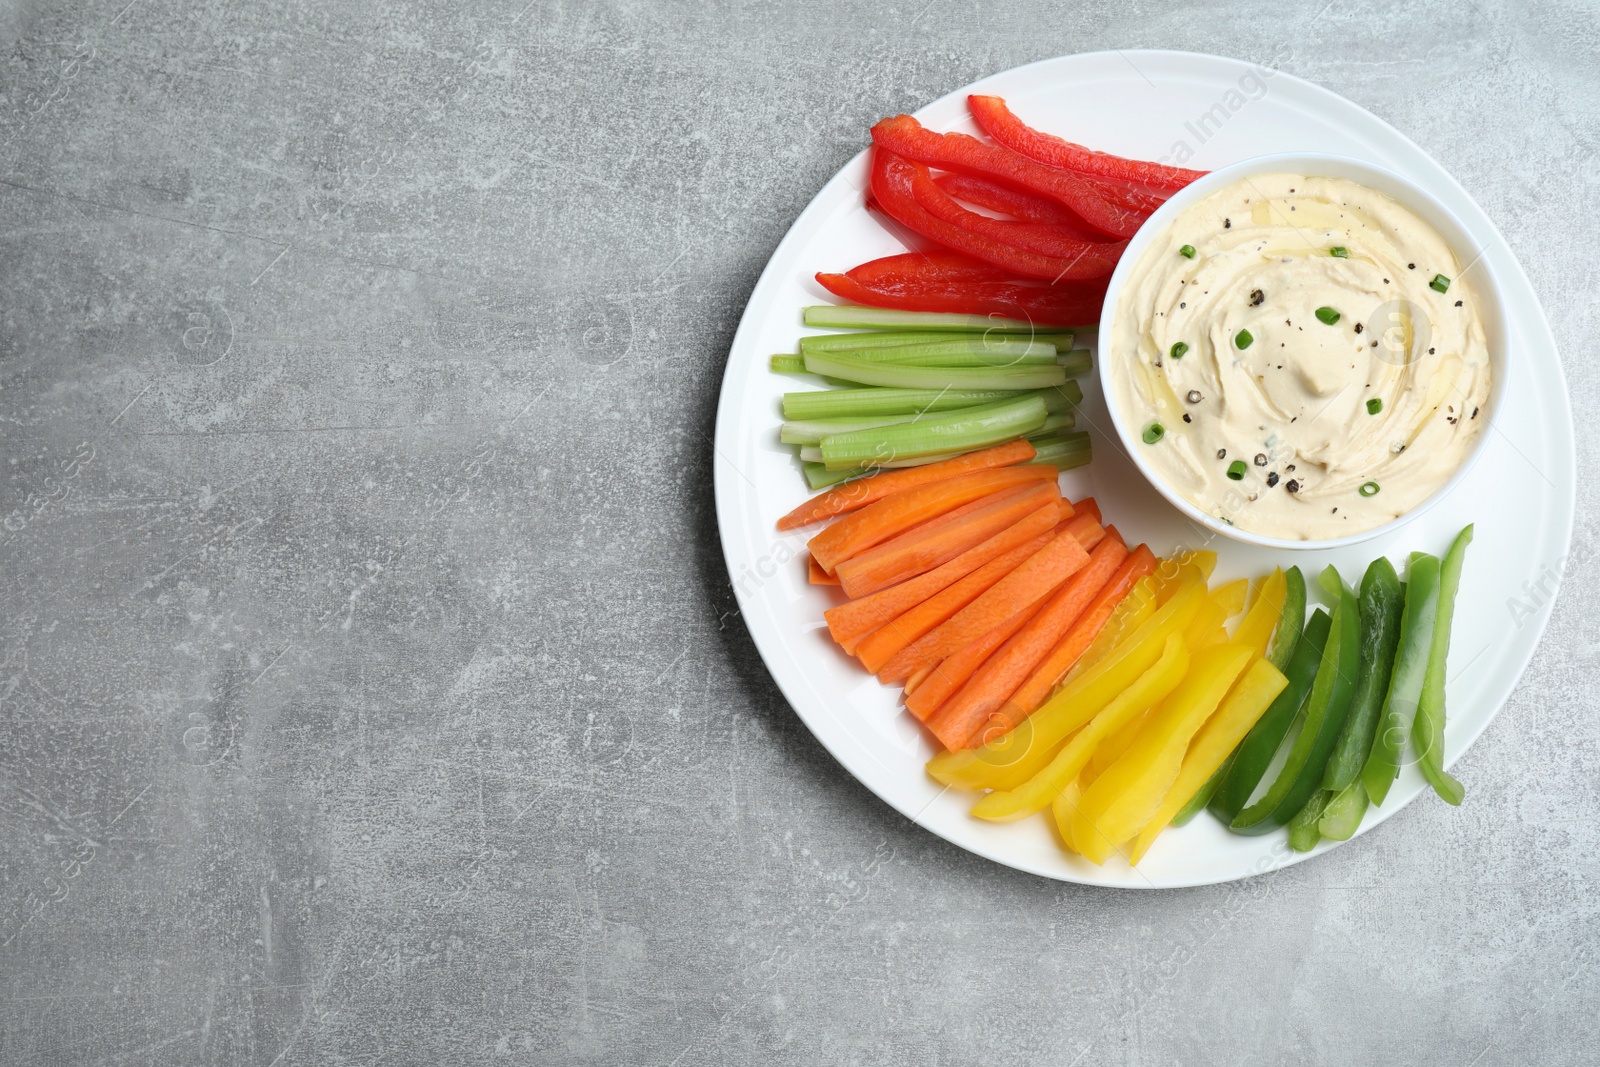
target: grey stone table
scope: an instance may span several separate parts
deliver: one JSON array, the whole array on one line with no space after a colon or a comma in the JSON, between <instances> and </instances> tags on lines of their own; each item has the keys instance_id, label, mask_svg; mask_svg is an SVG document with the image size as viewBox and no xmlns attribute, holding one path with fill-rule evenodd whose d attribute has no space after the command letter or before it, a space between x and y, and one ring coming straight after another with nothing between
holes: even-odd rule
<instances>
[{"instance_id":1,"label":"grey stone table","mask_svg":"<svg viewBox=\"0 0 1600 1067\"><path fill-rule=\"evenodd\" d=\"M0 1L0 656L0 1064L614 1064L1580 1064L1600 1059L1596 572L1572 567L1542 650L1506 710L1458 768L1471 793L1460 811L1424 799L1352 848L1244 885L1158 893L1105 892L1048 882L977 860L909 824L859 786L809 737L763 672L723 570L711 501L709 432L725 351L756 274L807 199L861 144L867 123L1026 60L1103 47L1182 47L1269 62L1340 91L1405 130L1460 178L1504 229L1549 310L1580 412L1599 400L1600 17L1592 3L1542 7L1309 0L1160 4L701 5L154 0ZM1600 532L1585 481L1578 547Z\"/></svg>"}]
</instances>

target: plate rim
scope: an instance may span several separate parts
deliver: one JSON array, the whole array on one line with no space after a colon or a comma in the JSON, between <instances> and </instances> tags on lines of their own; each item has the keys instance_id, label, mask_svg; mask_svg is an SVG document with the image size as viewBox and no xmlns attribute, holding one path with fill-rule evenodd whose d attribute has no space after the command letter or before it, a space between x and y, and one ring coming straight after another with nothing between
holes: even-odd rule
<instances>
[{"instance_id":1,"label":"plate rim","mask_svg":"<svg viewBox=\"0 0 1600 1067\"><path fill-rule=\"evenodd\" d=\"M1153 880L1113 880L1079 876L1070 871L1047 869L984 844L954 839L923 820L922 815L947 792L942 792L916 813L907 810L871 777L860 773L830 737L802 711L786 673L774 669L772 657L740 595L735 559L730 548L734 491L722 440L724 425L732 421L734 354L748 346L757 327L750 314L766 291L779 283L774 267L794 245L812 238L799 236L810 216L831 209L832 189L862 167L868 148L863 148L834 172L796 216L768 258L746 302L724 366L713 431L713 492L723 557L744 624L769 675L796 716L845 771L896 812L955 847L1016 870L1057 881L1109 889L1164 889L1229 883L1287 867L1325 853L1346 842L1324 842L1313 851L1301 853L1275 848L1268 863L1248 871ZM1549 338L1554 374L1547 386L1565 407L1564 447L1556 458L1564 463L1560 485L1552 481L1563 514L1558 540L1564 562L1569 559L1576 514L1576 442L1570 392L1548 317L1519 258L1492 218L1442 164L1387 121L1314 81L1235 57L1165 49L1106 49L1044 58L993 73L932 100L912 113L920 117L999 81L1055 65L1120 58L1140 73L1132 58L1223 64L1238 71L1255 71L1290 82L1347 118L1353 116L1364 128L1387 137L1434 168L1429 180L1442 180L1474 209L1489 235L1505 248L1510 288L1520 288L1533 324ZM1505 707L1542 643L1565 577L1565 566L1558 569L1551 594L1531 618L1538 632L1515 666L1515 676L1503 696L1462 740L1449 765L1462 758ZM1352 841L1414 802L1425 791L1417 790L1379 818L1362 824Z\"/></svg>"}]
</instances>

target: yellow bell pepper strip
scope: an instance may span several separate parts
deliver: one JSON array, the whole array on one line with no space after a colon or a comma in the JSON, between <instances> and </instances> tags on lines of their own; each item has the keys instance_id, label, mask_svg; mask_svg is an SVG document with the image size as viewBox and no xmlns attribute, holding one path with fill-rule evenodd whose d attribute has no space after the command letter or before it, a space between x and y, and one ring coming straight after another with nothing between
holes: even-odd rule
<instances>
[{"instance_id":1,"label":"yellow bell pepper strip","mask_svg":"<svg viewBox=\"0 0 1600 1067\"><path fill-rule=\"evenodd\" d=\"M1310 852L1320 840L1320 822L1332 794L1323 789L1316 789L1303 807L1288 823L1288 844L1291 849L1302 852Z\"/></svg>"},{"instance_id":2,"label":"yellow bell pepper strip","mask_svg":"<svg viewBox=\"0 0 1600 1067\"><path fill-rule=\"evenodd\" d=\"M1000 739L980 747L938 754L927 766L930 776L943 784L972 788L1012 789L1026 781L1042 769L1065 738L1095 716L1107 704L1159 660L1168 636L1183 631L1204 599L1206 590L1198 570L1192 567L1182 568L1175 593L1134 633L1111 650L1100 663L1063 686L1023 723Z\"/></svg>"},{"instance_id":3,"label":"yellow bell pepper strip","mask_svg":"<svg viewBox=\"0 0 1600 1067\"><path fill-rule=\"evenodd\" d=\"M1280 668L1288 679L1288 684L1248 733L1235 752L1230 769L1207 808L1226 826L1242 811L1268 769L1312 688L1331 626L1331 617L1319 607L1293 643L1295 652L1286 669ZM1289 612L1294 605L1286 600L1285 611Z\"/></svg>"},{"instance_id":4,"label":"yellow bell pepper strip","mask_svg":"<svg viewBox=\"0 0 1600 1067\"><path fill-rule=\"evenodd\" d=\"M1244 645L1225 644L1197 653L1182 684L1150 714L1148 724L1123 756L1085 789L1072 824L1074 843L1084 857L1099 865L1150 822L1177 778L1192 737L1212 715L1251 659L1253 651Z\"/></svg>"},{"instance_id":5,"label":"yellow bell pepper strip","mask_svg":"<svg viewBox=\"0 0 1600 1067\"><path fill-rule=\"evenodd\" d=\"M1262 799L1244 809L1230 824L1230 829L1241 834L1260 834L1284 825L1302 809L1320 787L1329 756L1348 715L1359 663L1359 605L1354 595L1344 586L1331 566L1324 571L1326 585L1338 590L1339 600L1334 609L1330 633L1306 706L1302 726L1276 779Z\"/></svg>"},{"instance_id":6,"label":"yellow bell pepper strip","mask_svg":"<svg viewBox=\"0 0 1600 1067\"><path fill-rule=\"evenodd\" d=\"M1178 587L1177 579L1184 565L1166 558L1159 563L1157 571L1139 580L1071 670L1061 680L1061 686L1071 682L1104 659L1110 650L1137 631L1150 616L1172 596ZM1215 553L1188 553L1182 559L1194 558L1203 579L1216 562Z\"/></svg>"},{"instance_id":7,"label":"yellow bell pepper strip","mask_svg":"<svg viewBox=\"0 0 1600 1067\"><path fill-rule=\"evenodd\" d=\"M1405 590L1388 558L1379 557L1370 564L1362 580L1359 602L1362 637L1358 680L1350 712L1324 774L1323 788L1339 794L1357 778L1371 750L1400 637L1400 628L1404 607Z\"/></svg>"},{"instance_id":8,"label":"yellow bell pepper strip","mask_svg":"<svg viewBox=\"0 0 1600 1067\"><path fill-rule=\"evenodd\" d=\"M1282 617L1287 589L1287 582L1281 569L1276 568L1263 581L1249 612L1236 629L1232 640L1255 648L1258 654L1264 656ZM1171 818L1171 826L1183 826L1208 805L1213 795L1231 768L1231 751L1209 778ZM1303 604L1299 610L1303 617Z\"/></svg>"},{"instance_id":9,"label":"yellow bell pepper strip","mask_svg":"<svg viewBox=\"0 0 1600 1067\"><path fill-rule=\"evenodd\" d=\"M1363 783L1358 778L1353 780L1337 794L1329 794L1332 798L1321 815L1317 825L1321 836L1340 841L1347 840L1354 834L1369 806L1369 800Z\"/></svg>"},{"instance_id":10,"label":"yellow bell pepper strip","mask_svg":"<svg viewBox=\"0 0 1600 1067\"><path fill-rule=\"evenodd\" d=\"M1432 555L1418 552L1411 555L1407 575L1405 608L1403 613L1398 647L1378 731L1361 775L1372 804L1381 805L1399 772L1402 749L1418 705L1428 668L1439 601L1440 561Z\"/></svg>"},{"instance_id":11,"label":"yellow bell pepper strip","mask_svg":"<svg viewBox=\"0 0 1600 1067\"><path fill-rule=\"evenodd\" d=\"M1053 799L1051 804L1052 814L1062 845L1068 851L1076 854L1078 851L1071 837L1071 822L1081 795L1081 788L1075 779Z\"/></svg>"},{"instance_id":12,"label":"yellow bell pepper strip","mask_svg":"<svg viewBox=\"0 0 1600 1067\"><path fill-rule=\"evenodd\" d=\"M1247 579L1241 578L1214 588L1211 592L1211 597L1225 612L1225 619L1231 619L1243 612L1247 601L1249 584Z\"/></svg>"},{"instance_id":13,"label":"yellow bell pepper strip","mask_svg":"<svg viewBox=\"0 0 1600 1067\"><path fill-rule=\"evenodd\" d=\"M1460 532L1445 557L1440 570L1438 605L1428 664L1412 730L1412 740L1419 757L1419 767L1424 777L1439 796L1451 805L1459 805L1464 797L1464 786L1443 768L1446 666L1452 626L1453 611L1466 549L1473 537L1473 526L1469 524Z\"/></svg>"},{"instance_id":14,"label":"yellow bell pepper strip","mask_svg":"<svg viewBox=\"0 0 1600 1067\"><path fill-rule=\"evenodd\" d=\"M1181 636L1174 634L1168 638L1160 659L1070 739L1043 770L1017 788L992 792L980 799L970 812L976 817L998 822L1016 821L1042 810L1070 784L1076 781L1088 760L1105 738L1124 724L1138 721L1148 709L1167 697L1181 682L1190 665L1190 656Z\"/></svg>"},{"instance_id":15,"label":"yellow bell pepper strip","mask_svg":"<svg viewBox=\"0 0 1600 1067\"><path fill-rule=\"evenodd\" d=\"M1122 756L1145 727L1149 719L1149 711L1127 722L1098 746L1085 766L1080 777L1080 783L1087 790L1099 776Z\"/></svg>"},{"instance_id":16,"label":"yellow bell pepper strip","mask_svg":"<svg viewBox=\"0 0 1600 1067\"><path fill-rule=\"evenodd\" d=\"M1184 810L1199 810L1192 800L1203 791L1202 784L1211 781L1248 731L1288 684L1288 679L1265 659L1256 655L1215 713L1196 733L1183 760L1178 776L1155 814L1140 832L1130 852L1129 864L1136 864L1167 825L1176 821L1176 814Z\"/></svg>"}]
</instances>

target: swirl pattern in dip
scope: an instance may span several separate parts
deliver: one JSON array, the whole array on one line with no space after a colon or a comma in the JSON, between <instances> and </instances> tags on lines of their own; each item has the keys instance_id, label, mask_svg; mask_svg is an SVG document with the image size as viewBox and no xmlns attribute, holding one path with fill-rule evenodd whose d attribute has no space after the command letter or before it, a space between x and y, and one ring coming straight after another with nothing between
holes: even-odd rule
<instances>
[{"instance_id":1,"label":"swirl pattern in dip","mask_svg":"<svg viewBox=\"0 0 1600 1067\"><path fill-rule=\"evenodd\" d=\"M1123 284L1107 358L1114 403L1150 465L1167 485L1202 510L1247 531L1282 539L1321 540L1363 532L1399 517L1438 490L1464 461L1485 424L1491 372L1485 335L1472 286L1448 244L1434 229L1388 195L1346 179L1276 174L1244 178L1188 208L1148 247Z\"/></svg>"}]
</instances>

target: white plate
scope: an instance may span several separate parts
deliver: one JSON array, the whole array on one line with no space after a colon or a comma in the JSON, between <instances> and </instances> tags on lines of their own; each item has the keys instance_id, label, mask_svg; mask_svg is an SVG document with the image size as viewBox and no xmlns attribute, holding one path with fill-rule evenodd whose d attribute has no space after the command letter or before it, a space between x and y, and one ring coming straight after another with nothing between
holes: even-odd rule
<instances>
[{"instance_id":1,"label":"white plate","mask_svg":"<svg viewBox=\"0 0 1600 1067\"><path fill-rule=\"evenodd\" d=\"M1417 146L1376 117L1321 87L1235 60L1189 53L1138 51L1066 56L1001 73L940 99L916 114L931 129L976 132L964 104L970 91L1002 95L1027 122L1095 148L1152 160L1172 156L1184 144L1194 153L1187 166L1206 169L1273 152L1316 151L1357 157L1400 173L1437 196L1467 224L1502 280L1510 317L1506 401L1492 424L1495 439L1465 482L1432 510L1393 534L1341 550L1287 554L1208 537L1162 499L1119 450L1094 376L1086 376L1083 420L1094 435L1096 460L1063 479L1069 497L1092 494L1130 543L1145 540L1159 553L1202 545L1220 552L1217 579L1259 575L1279 564L1298 563L1309 576L1331 562L1352 580L1380 553L1400 564L1413 549L1442 553L1462 524L1476 523L1457 608L1450 664L1446 765L1453 763L1494 718L1527 665L1547 622L1571 536L1575 502L1575 457L1569 400L1553 337L1525 274L1496 228L1459 185ZM724 551L744 619L771 674L802 720L849 772L900 812L953 844L1018 869L1073 882L1139 888L1208 884L1262 873L1336 846L1326 841L1312 854L1290 853L1281 834L1236 837L1205 815L1163 834L1136 869L1115 857L1102 868L1061 852L1043 818L995 826L967 815L975 795L938 786L922 770L935 747L899 701L900 690L881 686L834 646L822 625L835 593L808 585L801 554L808 531L779 535L774 522L807 495L794 452L777 441L779 399L797 380L767 371L768 354L795 351L801 306L832 301L812 277L904 249L861 205L867 170L864 152L824 186L778 247L752 294L726 366L715 435L715 494ZM1425 788L1419 773L1408 766L1382 807L1368 811L1363 833L1414 799Z\"/></svg>"}]
</instances>

